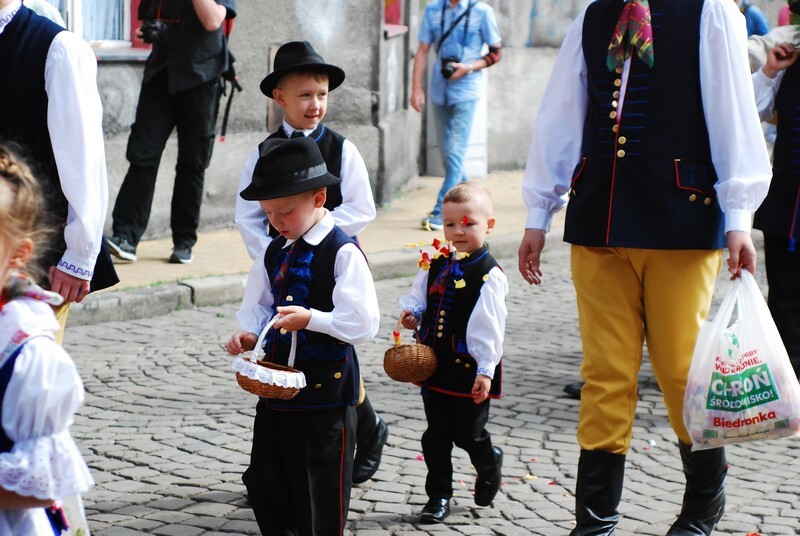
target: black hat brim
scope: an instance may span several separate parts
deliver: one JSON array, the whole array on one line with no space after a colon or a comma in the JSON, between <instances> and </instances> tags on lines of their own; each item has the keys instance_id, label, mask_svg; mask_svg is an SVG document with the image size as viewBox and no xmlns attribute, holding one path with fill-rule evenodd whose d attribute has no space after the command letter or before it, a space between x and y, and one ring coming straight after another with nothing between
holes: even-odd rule
<instances>
[{"instance_id":1,"label":"black hat brim","mask_svg":"<svg viewBox=\"0 0 800 536\"><path fill-rule=\"evenodd\" d=\"M345 78L345 72L340 68L331 64L308 62L309 63L296 64L280 69L274 71L265 77L260 84L260 88L263 93L270 98L273 98L273 91L276 87L281 77L292 72L304 70L326 72L329 80L328 87L328 91L332 91L341 85Z\"/></svg>"},{"instance_id":2,"label":"black hat brim","mask_svg":"<svg viewBox=\"0 0 800 536\"><path fill-rule=\"evenodd\" d=\"M314 190L318 188L336 185L340 183L341 179L328 172L323 173L325 174L305 180L293 182L277 188L271 188L256 185L252 183L239 193L244 200L253 201L257 201L273 199L290 196Z\"/></svg>"}]
</instances>

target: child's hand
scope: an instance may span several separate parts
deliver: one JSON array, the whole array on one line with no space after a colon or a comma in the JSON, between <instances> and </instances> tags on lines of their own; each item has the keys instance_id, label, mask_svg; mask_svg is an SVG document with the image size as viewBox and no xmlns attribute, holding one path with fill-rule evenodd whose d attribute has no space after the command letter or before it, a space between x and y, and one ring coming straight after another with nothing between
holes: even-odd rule
<instances>
[{"instance_id":1,"label":"child's hand","mask_svg":"<svg viewBox=\"0 0 800 536\"><path fill-rule=\"evenodd\" d=\"M415 329L417 325L417 321L414 315L410 310L407 309L402 311L400 321L403 326L408 329Z\"/></svg>"},{"instance_id":2,"label":"child's hand","mask_svg":"<svg viewBox=\"0 0 800 536\"><path fill-rule=\"evenodd\" d=\"M475 404L479 404L483 402L487 399L491 385L491 379L487 376L480 374L476 376L472 391L473 400Z\"/></svg>"},{"instance_id":3,"label":"child's hand","mask_svg":"<svg viewBox=\"0 0 800 536\"><path fill-rule=\"evenodd\" d=\"M278 329L282 328L288 331L298 331L306 328L311 318L311 310L298 306L285 306L276 308L277 312L282 316L275 324L274 327Z\"/></svg>"},{"instance_id":4,"label":"child's hand","mask_svg":"<svg viewBox=\"0 0 800 536\"><path fill-rule=\"evenodd\" d=\"M254 333L245 331L239 331L234 333L225 345L225 350L231 355L238 355L246 351L252 350L255 346L258 340L258 335Z\"/></svg>"}]
</instances>

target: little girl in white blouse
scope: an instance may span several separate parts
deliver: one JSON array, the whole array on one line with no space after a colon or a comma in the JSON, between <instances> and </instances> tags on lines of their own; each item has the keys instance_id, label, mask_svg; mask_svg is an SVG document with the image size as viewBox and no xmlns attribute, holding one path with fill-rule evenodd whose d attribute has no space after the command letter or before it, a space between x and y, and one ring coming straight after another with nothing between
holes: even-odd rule
<instances>
[{"instance_id":1,"label":"little girl in white blouse","mask_svg":"<svg viewBox=\"0 0 800 536\"><path fill-rule=\"evenodd\" d=\"M69 431L74 415L84 399L83 386L73 361L53 339L53 332L59 327L50 305L57 305L63 299L57 294L42 290L31 279L45 274L30 274L31 260L42 237L43 203L41 192L28 167L5 146L0 145L0 535L19 536L60 535L66 532L66 520L56 500L88 491L95 483Z\"/></svg>"}]
</instances>

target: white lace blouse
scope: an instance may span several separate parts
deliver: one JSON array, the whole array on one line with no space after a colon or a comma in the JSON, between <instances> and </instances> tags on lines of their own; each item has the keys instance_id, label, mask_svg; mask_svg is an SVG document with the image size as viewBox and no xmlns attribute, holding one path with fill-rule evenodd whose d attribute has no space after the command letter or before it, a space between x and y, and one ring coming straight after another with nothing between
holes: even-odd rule
<instances>
[{"instance_id":1,"label":"white lace blouse","mask_svg":"<svg viewBox=\"0 0 800 536\"><path fill-rule=\"evenodd\" d=\"M43 334L29 339L24 345L17 359L2 402L2 429L15 444L10 452L0 453L0 487L18 494L46 500L59 498L88 491L95 483L69 431L75 413L85 398L83 386L72 359L49 335L58 326L53 312L47 304L28 298L17 298L6 303L0 312L0 368L10 357L3 350L8 347L13 337L21 331L31 334ZM43 508L15 510L0 508L0 535L51 535L52 531Z\"/></svg>"}]
</instances>

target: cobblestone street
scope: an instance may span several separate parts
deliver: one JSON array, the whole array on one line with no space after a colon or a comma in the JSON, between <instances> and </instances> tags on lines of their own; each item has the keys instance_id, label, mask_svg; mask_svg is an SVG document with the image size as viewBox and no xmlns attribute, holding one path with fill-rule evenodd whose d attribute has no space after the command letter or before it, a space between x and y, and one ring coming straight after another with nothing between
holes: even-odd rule
<instances>
[{"instance_id":1,"label":"cobblestone street","mask_svg":"<svg viewBox=\"0 0 800 536\"><path fill-rule=\"evenodd\" d=\"M86 401L72 429L98 484L84 497L91 529L96 536L259 534L251 510L247 507L240 477L248 461L255 397L239 389L221 344L236 328L233 305L192 309L144 320L69 328L65 344L78 365L87 391ZM491 508L478 508L472 501L473 472L465 452L455 449L456 491L453 511L445 526L419 525L416 517L426 500L420 438L426 424L417 388L391 381L382 370L382 359L398 314L397 298L409 288L410 278L377 281L383 316L379 336L358 349L367 389L374 406L391 428L380 471L373 480L353 488L349 531L360 536L445 534L566 535L573 526L574 487L578 453L575 435L579 402L562 394L564 384L579 380L580 349L573 289L569 276L568 247L557 237L549 237L544 259L545 283L539 288L527 287L516 270L516 258L502 261L511 286L504 358L504 398L493 402L489 427L495 443L505 450L503 489ZM679 511L684 486L675 437L668 424L661 397L646 360L640 375L640 397L633 443L628 459L618 535L663 535ZM800 440L788 439L729 448L728 505L716 534L795 534L800 526ZM726 284L722 278L717 294L724 292Z\"/></svg>"}]
</instances>

